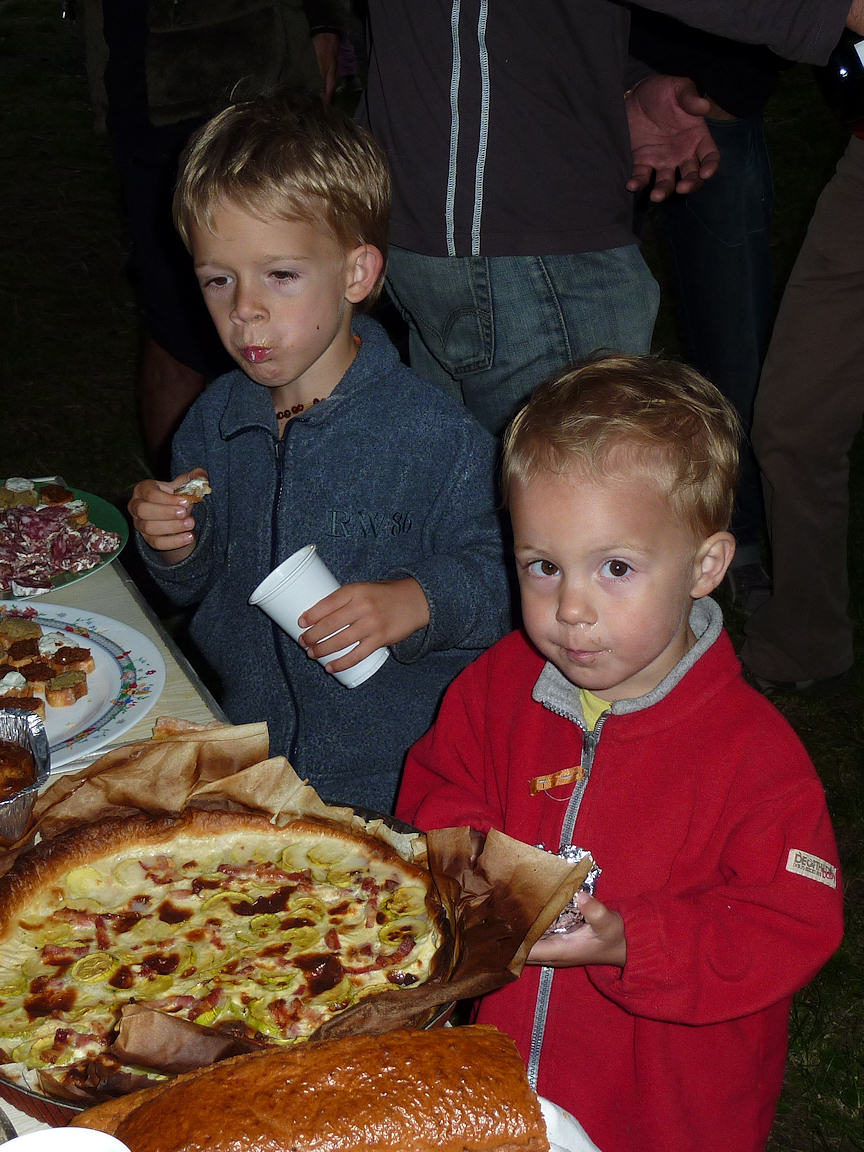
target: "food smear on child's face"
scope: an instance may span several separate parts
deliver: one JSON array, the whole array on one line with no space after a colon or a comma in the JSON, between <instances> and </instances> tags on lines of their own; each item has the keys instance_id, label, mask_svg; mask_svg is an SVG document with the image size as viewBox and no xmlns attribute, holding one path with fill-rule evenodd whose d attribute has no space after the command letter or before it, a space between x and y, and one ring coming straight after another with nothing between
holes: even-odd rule
<instances>
[{"instance_id":1,"label":"food smear on child's face","mask_svg":"<svg viewBox=\"0 0 864 1152\"><path fill-rule=\"evenodd\" d=\"M324 224L254 215L231 203L222 203L213 213L212 228L193 226L191 238L195 266L204 299L222 341L229 353L250 378L272 390L287 389L285 397L274 395L275 406L284 408L286 402L328 395L352 362L357 351L351 333L352 310L344 296L351 281L351 255Z\"/></svg>"},{"instance_id":2,"label":"food smear on child's face","mask_svg":"<svg viewBox=\"0 0 864 1152\"><path fill-rule=\"evenodd\" d=\"M575 471L567 474L543 473L528 482L514 481L509 495L525 630L537 649L573 683L611 701L646 695L670 672L694 642L688 621L697 571L694 560L699 543L689 528L673 516L667 496L658 483L640 473L596 480Z\"/></svg>"},{"instance_id":3,"label":"food smear on child's face","mask_svg":"<svg viewBox=\"0 0 864 1152\"><path fill-rule=\"evenodd\" d=\"M243 349L243 357L250 363L262 363L269 359L272 354L272 350L268 347L262 346L248 346Z\"/></svg>"}]
</instances>

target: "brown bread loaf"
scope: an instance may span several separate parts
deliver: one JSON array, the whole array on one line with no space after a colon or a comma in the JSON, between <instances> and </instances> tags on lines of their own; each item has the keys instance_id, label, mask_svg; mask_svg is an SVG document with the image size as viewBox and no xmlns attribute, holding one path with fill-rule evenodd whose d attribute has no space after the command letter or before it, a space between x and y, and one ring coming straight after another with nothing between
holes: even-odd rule
<instances>
[{"instance_id":1,"label":"brown bread loaf","mask_svg":"<svg viewBox=\"0 0 864 1152\"><path fill-rule=\"evenodd\" d=\"M522 1062L513 1042L491 1027L466 1027L397 1031L375 1036L359 1036L236 1057L162 1085L90 1109L72 1123L109 1132L135 1152L548 1152L549 1145L539 1103L528 1083Z\"/></svg>"}]
</instances>

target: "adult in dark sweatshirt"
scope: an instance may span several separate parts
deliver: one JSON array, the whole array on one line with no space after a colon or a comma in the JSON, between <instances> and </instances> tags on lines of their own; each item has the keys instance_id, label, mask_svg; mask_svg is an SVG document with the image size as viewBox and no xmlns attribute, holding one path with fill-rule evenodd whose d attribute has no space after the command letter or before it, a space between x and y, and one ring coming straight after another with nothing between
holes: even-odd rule
<instances>
[{"instance_id":1,"label":"adult in dark sweatshirt","mask_svg":"<svg viewBox=\"0 0 864 1152\"><path fill-rule=\"evenodd\" d=\"M640 84L625 103L624 92L639 73L628 71L629 6L606 0L446 0L369 0L371 51L368 85L360 114L387 151L394 179L387 286L410 326L411 366L463 400L486 427L496 432L538 382L570 362L600 347L633 352L648 350L656 312L658 290L635 244L628 179L633 165L628 127L646 128L645 103L657 86ZM849 0L815 0L718 3L714 0L650 0L648 6L726 36L767 44L787 58L824 63L849 15ZM707 102L694 102L695 87L660 87L688 158L690 142L697 140L696 163L684 165L698 177L704 129ZM650 146L639 182L646 181L657 152ZM666 174L674 187L676 158Z\"/></svg>"}]
</instances>

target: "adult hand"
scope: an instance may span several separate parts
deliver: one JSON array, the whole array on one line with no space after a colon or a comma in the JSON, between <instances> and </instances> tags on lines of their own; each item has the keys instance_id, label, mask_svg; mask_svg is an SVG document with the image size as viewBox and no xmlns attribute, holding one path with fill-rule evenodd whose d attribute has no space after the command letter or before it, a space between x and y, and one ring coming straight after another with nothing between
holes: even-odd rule
<instances>
[{"instance_id":1,"label":"adult hand","mask_svg":"<svg viewBox=\"0 0 864 1152\"><path fill-rule=\"evenodd\" d=\"M630 132L633 167L631 177L625 185L630 192L638 192L646 188L654 174L654 185L649 195L652 202L661 202L673 192L684 194L696 191L703 181L716 173L721 158L703 117L710 112L710 102L699 95L694 83L686 77L652 75L643 80L627 94L625 101Z\"/></svg>"},{"instance_id":2,"label":"adult hand","mask_svg":"<svg viewBox=\"0 0 864 1152\"><path fill-rule=\"evenodd\" d=\"M335 91L337 76L337 59L339 43L339 36L335 33L323 32L312 35L312 40L319 71L323 81L323 97L326 103L331 103Z\"/></svg>"},{"instance_id":3,"label":"adult hand","mask_svg":"<svg viewBox=\"0 0 864 1152\"><path fill-rule=\"evenodd\" d=\"M305 612L298 622L304 630L299 641L313 659L329 655L356 642L358 646L341 658L325 665L327 672L343 671L354 666L379 647L397 643L429 623L429 606L421 587L412 577L394 580L347 584L324 598Z\"/></svg>"},{"instance_id":4,"label":"adult hand","mask_svg":"<svg viewBox=\"0 0 864 1152\"><path fill-rule=\"evenodd\" d=\"M584 966L590 964L603 964L623 967L626 961L626 943L623 918L617 913L589 895L580 892L576 897L586 923L571 931L550 936L535 943L529 954L527 963L552 967Z\"/></svg>"},{"instance_id":5,"label":"adult hand","mask_svg":"<svg viewBox=\"0 0 864 1152\"><path fill-rule=\"evenodd\" d=\"M197 477L209 480L207 472L198 467L168 482L147 479L136 484L127 506L136 529L150 547L161 552L166 563L171 564L177 563L191 554L195 546L195 522L190 513L190 500L185 496L176 494L174 489Z\"/></svg>"}]
</instances>

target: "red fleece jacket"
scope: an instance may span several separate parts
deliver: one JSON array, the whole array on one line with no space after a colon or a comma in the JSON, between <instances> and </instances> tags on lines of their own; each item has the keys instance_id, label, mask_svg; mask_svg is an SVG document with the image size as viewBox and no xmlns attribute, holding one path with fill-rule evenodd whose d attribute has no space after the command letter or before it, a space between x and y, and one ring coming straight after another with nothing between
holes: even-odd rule
<instances>
[{"instance_id":1,"label":"red fleece jacket","mask_svg":"<svg viewBox=\"0 0 864 1152\"><path fill-rule=\"evenodd\" d=\"M566 968L555 971L541 1057L538 1091L573 1112L603 1152L755 1152L765 1147L783 1077L790 1000L837 948L843 931L837 850L820 782L798 738L772 705L745 684L728 637L723 632L667 694L647 708L605 716L571 842L591 851L603 871L595 895L625 918L627 965ZM468 824L483 831L494 826L523 841L557 849L571 784L530 797L529 779L580 763L583 732L573 718L554 713L531 696L545 663L521 634L512 633L459 675L444 699L438 721L409 754L396 813L423 829ZM518 980L484 999L478 1016L514 1037L527 1063L540 968L528 967Z\"/></svg>"}]
</instances>

